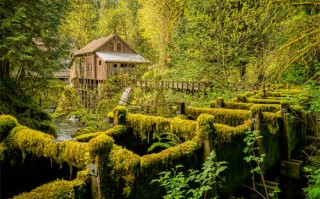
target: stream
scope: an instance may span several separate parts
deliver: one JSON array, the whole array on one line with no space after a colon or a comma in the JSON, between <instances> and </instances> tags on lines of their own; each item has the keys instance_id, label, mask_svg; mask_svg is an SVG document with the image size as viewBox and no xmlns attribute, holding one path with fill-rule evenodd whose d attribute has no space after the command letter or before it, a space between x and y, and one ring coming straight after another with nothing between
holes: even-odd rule
<instances>
[{"instance_id":1,"label":"stream","mask_svg":"<svg viewBox=\"0 0 320 199\"><path fill-rule=\"evenodd\" d=\"M58 119L54 119L53 122L57 128L58 132L56 141L61 141L73 139L71 137L71 133L75 131L80 128L81 128L85 127L78 121L72 119L64 118L56 118Z\"/></svg>"}]
</instances>

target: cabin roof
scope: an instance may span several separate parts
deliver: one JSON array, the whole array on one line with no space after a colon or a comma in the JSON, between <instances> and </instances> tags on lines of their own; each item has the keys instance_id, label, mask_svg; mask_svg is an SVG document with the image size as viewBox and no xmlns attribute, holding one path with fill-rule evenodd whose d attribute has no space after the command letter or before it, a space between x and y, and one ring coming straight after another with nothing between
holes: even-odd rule
<instances>
[{"instance_id":1,"label":"cabin roof","mask_svg":"<svg viewBox=\"0 0 320 199\"><path fill-rule=\"evenodd\" d=\"M112 39L115 37L116 37L126 44L129 48L133 51L129 45L119 36L117 34L113 34L108 36L99 38L92 41L88 44L79 50L75 53L74 52L74 56L76 56L89 53L93 53L95 52L101 47L107 43Z\"/></svg>"},{"instance_id":2,"label":"cabin roof","mask_svg":"<svg viewBox=\"0 0 320 199\"><path fill-rule=\"evenodd\" d=\"M149 63L149 61L140 55L135 53L111 52L96 52L96 55L101 58L104 62L114 62L131 63Z\"/></svg>"},{"instance_id":3,"label":"cabin roof","mask_svg":"<svg viewBox=\"0 0 320 199\"><path fill-rule=\"evenodd\" d=\"M88 44L79 50L75 53L74 54L75 56L78 55L89 53L93 53L95 51L100 47L102 46L110 40L115 36L117 35L110 35L105 37L104 37L97 39L96 39L92 41Z\"/></svg>"}]
</instances>

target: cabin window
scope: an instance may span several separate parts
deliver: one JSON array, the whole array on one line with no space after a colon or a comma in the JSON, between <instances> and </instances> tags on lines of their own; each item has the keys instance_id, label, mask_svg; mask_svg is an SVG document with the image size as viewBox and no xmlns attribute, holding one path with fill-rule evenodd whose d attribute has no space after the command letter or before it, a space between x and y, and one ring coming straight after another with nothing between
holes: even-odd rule
<instances>
[{"instance_id":1,"label":"cabin window","mask_svg":"<svg viewBox=\"0 0 320 199\"><path fill-rule=\"evenodd\" d=\"M114 45L115 44L111 43L109 45L109 51L112 51L110 52L114 51Z\"/></svg>"},{"instance_id":2,"label":"cabin window","mask_svg":"<svg viewBox=\"0 0 320 199\"><path fill-rule=\"evenodd\" d=\"M117 51L120 52L121 52L121 43L117 43Z\"/></svg>"},{"instance_id":3,"label":"cabin window","mask_svg":"<svg viewBox=\"0 0 320 199\"><path fill-rule=\"evenodd\" d=\"M99 62L99 65L101 65L101 59Z\"/></svg>"},{"instance_id":4,"label":"cabin window","mask_svg":"<svg viewBox=\"0 0 320 199\"><path fill-rule=\"evenodd\" d=\"M117 66L117 64L116 64L113 65L115 69Z\"/></svg>"},{"instance_id":5,"label":"cabin window","mask_svg":"<svg viewBox=\"0 0 320 199\"><path fill-rule=\"evenodd\" d=\"M127 64L121 64L120 68L121 67L124 68L122 67L127 67Z\"/></svg>"},{"instance_id":6,"label":"cabin window","mask_svg":"<svg viewBox=\"0 0 320 199\"><path fill-rule=\"evenodd\" d=\"M130 64L129 67L132 68L134 67L134 64Z\"/></svg>"}]
</instances>

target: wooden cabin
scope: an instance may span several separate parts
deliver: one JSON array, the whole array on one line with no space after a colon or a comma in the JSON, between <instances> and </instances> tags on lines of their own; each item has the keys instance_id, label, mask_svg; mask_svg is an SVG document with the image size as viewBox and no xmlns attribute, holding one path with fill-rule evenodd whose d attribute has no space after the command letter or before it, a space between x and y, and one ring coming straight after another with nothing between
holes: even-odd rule
<instances>
[{"instance_id":1,"label":"wooden cabin","mask_svg":"<svg viewBox=\"0 0 320 199\"><path fill-rule=\"evenodd\" d=\"M149 63L149 61L140 55L135 52L125 41L116 34L104 37L94 40L82 48L72 55L74 60L70 71L70 80L73 87L80 88L95 88L101 83L108 79L108 77L122 73L130 74L130 70L138 64L142 64Z\"/></svg>"}]
</instances>

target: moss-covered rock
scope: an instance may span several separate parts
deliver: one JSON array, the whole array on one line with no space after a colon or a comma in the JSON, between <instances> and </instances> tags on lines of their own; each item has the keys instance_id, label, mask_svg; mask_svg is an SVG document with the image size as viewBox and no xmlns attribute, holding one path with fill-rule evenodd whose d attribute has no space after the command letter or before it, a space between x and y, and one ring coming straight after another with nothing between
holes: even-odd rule
<instances>
[{"instance_id":1,"label":"moss-covered rock","mask_svg":"<svg viewBox=\"0 0 320 199\"><path fill-rule=\"evenodd\" d=\"M9 115L0 115L0 142L7 137L9 133L12 129L18 125L18 123L17 119Z\"/></svg>"}]
</instances>

